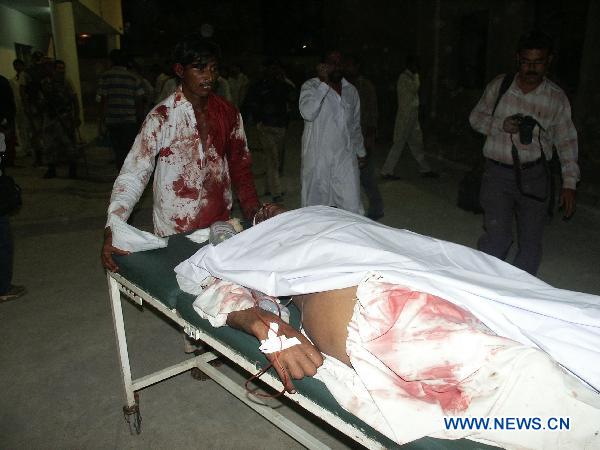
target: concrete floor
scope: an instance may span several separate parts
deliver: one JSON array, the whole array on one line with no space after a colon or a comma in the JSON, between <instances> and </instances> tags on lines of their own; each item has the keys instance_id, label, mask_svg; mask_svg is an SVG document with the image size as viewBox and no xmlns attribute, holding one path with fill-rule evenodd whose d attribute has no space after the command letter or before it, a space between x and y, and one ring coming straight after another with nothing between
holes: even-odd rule
<instances>
[{"instance_id":1,"label":"concrete floor","mask_svg":"<svg viewBox=\"0 0 600 450\"><path fill-rule=\"evenodd\" d=\"M27 285L28 295L0 306L0 448L120 449L177 448L259 449L302 448L298 444L212 382L197 382L186 373L144 390L139 395L144 430L141 435L131 435L122 415L123 398L105 276L98 260L106 211L114 173L109 149L90 146L87 151L89 178L80 180L58 179L42 180L43 168L31 168L27 159L19 161L23 167L11 171L24 188L24 208L12 221L16 247L14 283ZM421 179L408 151L404 153L398 171L404 180L380 184L386 207L383 223L474 247L481 230L481 217L463 211L455 207L456 190L463 168L435 159L431 162L442 175L439 180ZM561 288L600 294L600 211L584 204L570 222L553 219L545 235L545 254L539 277ZM124 311L133 373L136 377L183 359L180 332L148 308L143 311L126 301ZM288 208L299 207L299 138L302 125L295 121L290 129L284 181L287 193L285 203ZM284 405L280 410L334 448L350 448L354 445L316 421L310 421ZM146 192L132 221L139 228L151 229L151 198ZM255 152L255 168L259 193L265 190L261 153ZM387 147L382 145L376 160L380 164ZM233 367L224 366L224 370L243 380Z\"/></svg>"}]
</instances>

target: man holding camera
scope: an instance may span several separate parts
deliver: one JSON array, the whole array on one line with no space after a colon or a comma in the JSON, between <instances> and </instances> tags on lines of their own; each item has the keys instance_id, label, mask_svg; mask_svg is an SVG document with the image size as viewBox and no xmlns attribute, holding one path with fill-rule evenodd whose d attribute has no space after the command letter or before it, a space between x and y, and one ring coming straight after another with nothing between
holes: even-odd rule
<instances>
[{"instance_id":1,"label":"man holding camera","mask_svg":"<svg viewBox=\"0 0 600 450\"><path fill-rule=\"evenodd\" d=\"M550 207L552 186L548 163L552 156L553 146L556 147L562 170L562 186L559 203L566 220L575 212L576 184L579 180L577 133L571 119L571 109L566 95L557 85L545 77L553 56L552 39L540 31L533 31L522 36L519 41L516 57L518 68L517 75L500 75L488 84L481 99L471 113L469 118L472 128L487 136L483 151L486 160L480 195L481 205L484 211L484 233L478 241L478 249L504 260L513 242L512 229L513 214L517 219L518 250L513 265L535 275L541 262L543 230Z\"/></svg>"}]
</instances>

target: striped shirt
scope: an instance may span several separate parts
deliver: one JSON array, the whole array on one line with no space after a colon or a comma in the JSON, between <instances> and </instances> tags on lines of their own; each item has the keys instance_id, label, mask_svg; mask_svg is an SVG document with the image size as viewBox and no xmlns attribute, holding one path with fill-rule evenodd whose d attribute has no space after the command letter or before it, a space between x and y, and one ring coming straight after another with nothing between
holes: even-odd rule
<instances>
[{"instance_id":1,"label":"striped shirt","mask_svg":"<svg viewBox=\"0 0 600 450\"><path fill-rule=\"evenodd\" d=\"M526 94L522 92L514 79L508 90L502 97L492 117L492 112L504 75L500 75L487 85L482 97L471 113L469 119L472 127L477 131L487 136L483 151L484 157L507 164L513 164L511 152L512 146L511 135L503 130L503 123L506 118L518 113L531 116L541 124L543 131L538 127L534 128L532 144L522 145L517 134L512 136L522 164L540 159L541 151L538 136L543 148L544 156L549 160L552 156L553 146L556 147L562 170L563 188L575 189L580 176L578 162L578 149L577 132L572 121L570 104L563 90L547 78L534 90Z\"/></svg>"},{"instance_id":2,"label":"striped shirt","mask_svg":"<svg viewBox=\"0 0 600 450\"><path fill-rule=\"evenodd\" d=\"M122 66L114 66L101 76L97 91L97 95L98 99L104 98L106 102L105 117L106 124L137 123L136 110L136 98L141 97L144 93L143 87L138 77L137 77Z\"/></svg>"}]
</instances>

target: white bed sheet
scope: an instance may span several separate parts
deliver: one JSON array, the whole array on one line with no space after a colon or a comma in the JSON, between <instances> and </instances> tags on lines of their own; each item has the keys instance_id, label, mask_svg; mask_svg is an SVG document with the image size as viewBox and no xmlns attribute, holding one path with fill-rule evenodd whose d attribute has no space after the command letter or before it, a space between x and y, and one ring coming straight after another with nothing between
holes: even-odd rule
<instances>
[{"instance_id":1,"label":"white bed sheet","mask_svg":"<svg viewBox=\"0 0 600 450\"><path fill-rule=\"evenodd\" d=\"M176 267L177 277L186 279L192 284L201 284L208 275L223 279L275 296L292 295L336 289L357 285L368 272L377 271L390 281L444 298L471 312L497 334L546 351L557 361L597 390L600 390L600 296L555 288L533 276L498 259L464 246L385 226L358 215L330 207L316 206L290 211L275 217L237 235L217 246L206 246Z\"/></svg>"}]
</instances>

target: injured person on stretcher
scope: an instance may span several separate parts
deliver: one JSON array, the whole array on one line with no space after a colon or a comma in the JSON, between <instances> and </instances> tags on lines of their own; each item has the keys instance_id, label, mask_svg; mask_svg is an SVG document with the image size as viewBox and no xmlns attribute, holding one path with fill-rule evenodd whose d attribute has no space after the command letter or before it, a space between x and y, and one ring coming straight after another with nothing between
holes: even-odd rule
<instances>
[{"instance_id":1,"label":"injured person on stretcher","mask_svg":"<svg viewBox=\"0 0 600 450\"><path fill-rule=\"evenodd\" d=\"M310 207L282 214L215 246L206 246L175 269L181 288L198 296L193 307L215 325L229 324L265 341L272 323L278 324L277 335L300 342L281 351L267 354L287 390L294 392L293 379L311 375L321 379L342 406L401 445L424 436L452 439L463 437L508 448L600 448L600 373L600 302L596 296L557 289L497 259L465 247L384 226L348 212L325 207ZM291 296L302 313L303 334L274 314L257 307L257 291L268 295L276 303L276 296ZM447 419L451 417L490 418L489 425L474 427L451 427ZM568 429L551 430L554 420L567 419Z\"/></svg>"}]
</instances>

